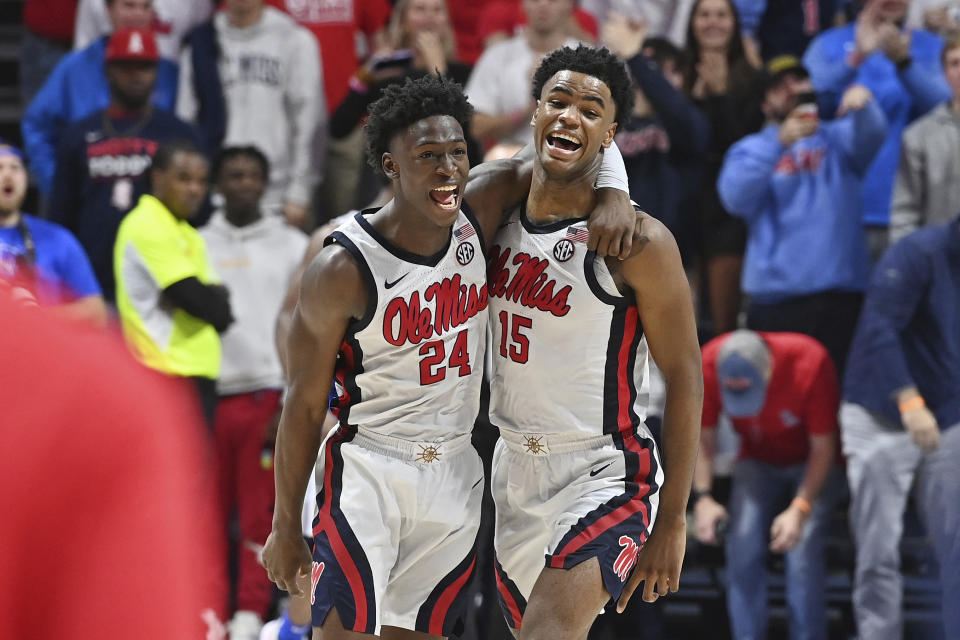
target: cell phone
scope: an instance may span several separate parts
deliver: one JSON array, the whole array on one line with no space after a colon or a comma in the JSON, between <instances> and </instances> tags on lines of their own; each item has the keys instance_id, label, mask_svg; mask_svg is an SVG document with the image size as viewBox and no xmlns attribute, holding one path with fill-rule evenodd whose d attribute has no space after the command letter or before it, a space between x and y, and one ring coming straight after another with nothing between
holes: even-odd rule
<instances>
[{"instance_id":1,"label":"cell phone","mask_svg":"<svg viewBox=\"0 0 960 640\"><path fill-rule=\"evenodd\" d=\"M817 118L819 114L816 94L811 91L801 93L796 96L796 105L795 109L801 117Z\"/></svg>"},{"instance_id":2,"label":"cell phone","mask_svg":"<svg viewBox=\"0 0 960 640\"><path fill-rule=\"evenodd\" d=\"M376 72L392 68L407 68L412 62L414 55L413 50L404 49L395 51L388 55L377 59L373 62L372 71Z\"/></svg>"}]
</instances>

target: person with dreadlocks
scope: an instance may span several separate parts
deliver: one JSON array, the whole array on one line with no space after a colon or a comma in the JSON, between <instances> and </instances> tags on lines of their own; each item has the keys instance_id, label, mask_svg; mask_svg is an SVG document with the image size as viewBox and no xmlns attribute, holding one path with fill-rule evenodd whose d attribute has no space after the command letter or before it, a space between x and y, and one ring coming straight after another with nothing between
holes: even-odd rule
<instances>
[{"instance_id":1,"label":"person with dreadlocks","mask_svg":"<svg viewBox=\"0 0 960 640\"><path fill-rule=\"evenodd\" d=\"M501 429L493 460L492 492L496 508L495 552L499 594L505 618L520 640L584 640L598 613L612 599L621 613L641 581L643 601L651 602L677 589L686 540L685 513L697 451L703 389L700 353L689 290L675 240L658 220L641 214L640 250L624 261L605 259L586 249L583 216L596 202L592 186L603 149L611 144L619 122L631 114L634 94L625 64L605 48L561 48L546 57L533 77L535 165L530 192L495 234L489 260L489 295L492 329L491 422ZM648 399L648 354L656 360L665 380L666 402L663 420L664 464L645 421Z\"/></svg>"},{"instance_id":2,"label":"person with dreadlocks","mask_svg":"<svg viewBox=\"0 0 960 640\"><path fill-rule=\"evenodd\" d=\"M23 213L21 209L27 190L28 177L22 154L19 149L0 140L0 282L19 299L44 306L53 306L69 317L99 325L106 325L107 311L100 288L88 258L72 233L60 225Z\"/></svg>"},{"instance_id":3,"label":"person with dreadlocks","mask_svg":"<svg viewBox=\"0 0 960 640\"><path fill-rule=\"evenodd\" d=\"M483 480L482 464L469 438L478 411L487 325L486 243L503 220L503 213L521 201L529 187L533 159L516 158L483 165L470 176L464 132L473 111L459 85L437 76L426 76L389 87L371 108L366 127L368 161L391 181L395 197L380 209L361 211L332 234L302 275L299 301L290 323L286 360L289 385L275 448L276 498L273 529L264 548L263 562L271 579L295 597L310 593L315 638L346 640L371 633L396 640L448 636L456 630L466 603L466 585L474 569ZM614 198L614 236L595 240L605 251L629 254L636 218L624 195ZM300 513L308 478L316 461L318 492L313 558L301 536ZM320 445L333 381L339 425ZM305 575L312 579L308 590L297 583Z\"/></svg>"}]
</instances>

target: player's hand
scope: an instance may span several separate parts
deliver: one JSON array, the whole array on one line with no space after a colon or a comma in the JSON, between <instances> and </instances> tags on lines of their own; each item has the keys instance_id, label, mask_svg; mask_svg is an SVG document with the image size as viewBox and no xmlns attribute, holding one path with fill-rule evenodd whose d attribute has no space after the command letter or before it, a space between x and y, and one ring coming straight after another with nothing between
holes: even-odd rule
<instances>
[{"instance_id":1,"label":"player's hand","mask_svg":"<svg viewBox=\"0 0 960 640\"><path fill-rule=\"evenodd\" d=\"M299 596L304 595L298 583L298 577L311 575L312 565L312 558L308 547L298 527L294 526L289 532L280 532L275 527L268 537L262 553L262 563L267 572L268 578L282 590L286 591L292 596Z\"/></svg>"},{"instance_id":2,"label":"player's hand","mask_svg":"<svg viewBox=\"0 0 960 640\"><path fill-rule=\"evenodd\" d=\"M297 228L303 228L308 216L309 211L306 205L290 202L285 202L283 206L283 211L286 222L290 225Z\"/></svg>"},{"instance_id":3,"label":"player's hand","mask_svg":"<svg viewBox=\"0 0 960 640\"><path fill-rule=\"evenodd\" d=\"M925 453L935 452L939 447L940 434L936 418L926 405L902 413L901 418L903 425L910 434L912 441Z\"/></svg>"},{"instance_id":4,"label":"player's hand","mask_svg":"<svg viewBox=\"0 0 960 640\"><path fill-rule=\"evenodd\" d=\"M716 538L717 522L729 517L725 507L706 494L694 504L694 534L697 540L704 544L717 545L721 542Z\"/></svg>"},{"instance_id":5,"label":"player's hand","mask_svg":"<svg viewBox=\"0 0 960 640\"><path fill-rule=\"evenodd\" d=\"M638 215L634 209L627 194L616 189L607 188L599 191L601 195L587 222L589 234L588 247L602 257L617 257L622 260L629 257L633 249L634 234L638 231Z\"/></svg>"},{"instance_id":6,"label":"player's hand","mask_svg":"<svg viewBox=\"0 0 960 640\"><path fill-rule=\"evenodd\" d=\"M640 582L644 583L642 598L645 602L654 602L659 597L678 591L680 574L686 545L686 527L684 518L679 518L674 522L668 523L659 519L655 524L653 531L638 555L636 564L617 604L617 613L622 613Z\"/></svg>"},{"instance_id":7,"label":"player's hand","mask_svg":"<svg viewBox=\"0 0 960 640\"><path fill-rule=\"evenodd\" d=\"M801 510L794 506L790 506L776 517L773 521L770 532L771 540L769 547L774 553L785 553L795 547L802 537L806 516Z\"/></svg>"}]
</instances>

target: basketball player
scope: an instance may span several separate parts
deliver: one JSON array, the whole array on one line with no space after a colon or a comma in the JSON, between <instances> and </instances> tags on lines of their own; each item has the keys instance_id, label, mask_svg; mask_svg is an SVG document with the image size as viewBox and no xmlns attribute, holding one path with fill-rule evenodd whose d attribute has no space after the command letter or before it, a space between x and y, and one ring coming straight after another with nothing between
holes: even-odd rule
<instances>
[{"instance_id":1,"label":"basketball player","mask_svg":"<svg viewBox=\"0 0 960 640\"><path fill-rule=\"evenodd\" d=\"M696 455L702 397L700 355L689 291L674 238L656 219L643 216L644 248L623 262L598 257L584 245L584 214L594 206L593 182L598 152L612 142L618 120L631 114L632 88L625 66L606 49L563 48L547 56L534 76L534 96L539 100L534 117L535 166L530 194L497 232L490 252L488 287L492 328L491 422L500 427L501 438L494 453L492 487L497 513L495 540L498 588L505 618L521 640L584 640L598 612L613 598L621 612L638 584L643 581L643 599L649 602L676 589L685 548L685 511ZM664 465L644 421L647 401L648 348L663 373L667 390L664 430L666 458Z\"/></svg>"},{"instance_id":2,"label":"basketball player","mask_svg":"<svg viewBox=\"0 0 960 640\"><path fill-rule=\"evenodd\" d=\"M526 195L532 163L523 180L523 162L510 160L484 166L467 183L468 165L463 130L472 112L458 85L432 75L392 87L371 109L366 129L369 158L392 181L395 197L381 209L362 212L336 231L303 276L300 297L289 332L287 362L290 384L277 440L275 464L277 497L273 530L262 554L270 577L282 588L298 596L297 575L311 573L314 636L326 640L345 640L375 633L394 640L446 636L453 632L465 604L465 586L473 570L483 480L481 463L469 440L477 412L488 314L484 238L491 238L506 211ZM300 532L300 512L308 477L317 458L332 379L336 379L339 426L324 442L318 477L319 493L312 562ZM628 208L619 230L632 234L634 217Z\"/></svg>"}]
</instances>

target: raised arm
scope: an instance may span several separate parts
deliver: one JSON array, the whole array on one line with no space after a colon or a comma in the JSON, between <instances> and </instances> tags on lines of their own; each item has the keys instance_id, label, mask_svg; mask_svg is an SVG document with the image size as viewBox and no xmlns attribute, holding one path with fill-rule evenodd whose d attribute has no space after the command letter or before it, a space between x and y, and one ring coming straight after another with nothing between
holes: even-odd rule
<instances>
[{"instance_id":1,"label":"raised arm","mask_svg":"<svg viewBox=\"0 0 960 640\"><path fill-rule=\"evenodd\" d=\"M297 583L298 575L308 575L312 564L311 554L302 538L300 516L307 482L316 462L322 436L322 428L327 413L329 393L338 352L349 324L364 315L367 294L360 269L352 256L343 247L331 246L323 250L304 273L299 304L294 312L287 348L289 387L282 414L276 442L275 465L276 500L272 530L263 551L263 562L271 580L292 595L302 595Z\"/></svg>"},{"instance_id":2,"label":"raised arm","mask_svg":"<svg viewBox=\"0 0 960 640\"><path fill-rule=\"evenodd\" d=\"M658 220L643 216L643 250L621 264L620 274L634 293L638 310L651 355L663 374L666 388L666 402L663 421L664 481L660 489L659 512L651 534L640 553L636 566L618 604L618 611L622 611L639 583L645 581L643 599L648 602L677 589L686 543L685 513L697 455L703 396L701 360L689 286L685 275L676 243L669 231Z\"/></svg>"}]
</instances>

